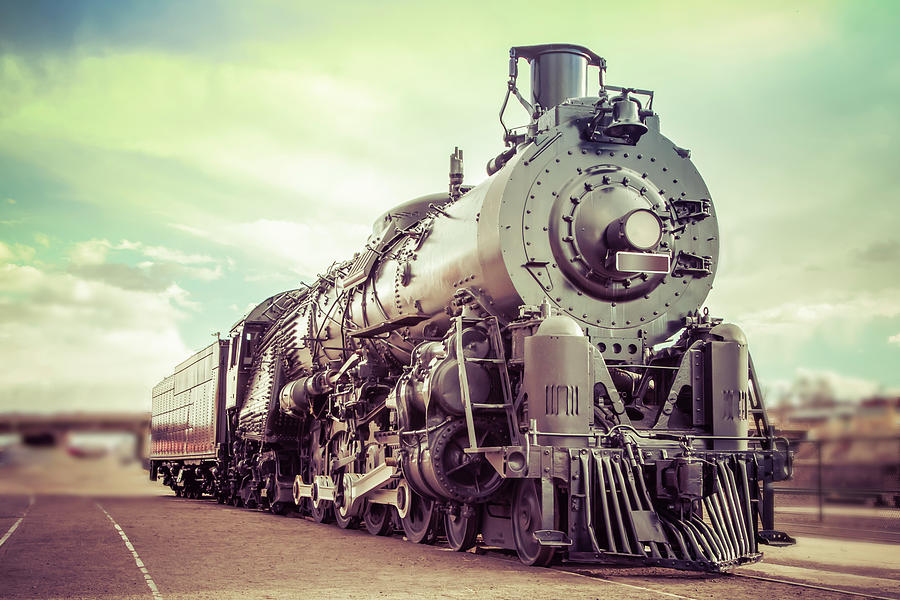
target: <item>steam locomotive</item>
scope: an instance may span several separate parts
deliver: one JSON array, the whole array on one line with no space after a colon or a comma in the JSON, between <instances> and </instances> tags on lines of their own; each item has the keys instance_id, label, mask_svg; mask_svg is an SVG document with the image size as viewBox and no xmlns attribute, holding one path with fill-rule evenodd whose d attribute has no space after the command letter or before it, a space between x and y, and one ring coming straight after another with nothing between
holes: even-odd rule
<instances>
[{"instance_id":1,"label":"steam locomotive","mask_svg":"<svg viewBox=\"0 0 900 600\"><path fill-rule=\"evenodd\" d=\"M771 483L790 477L792 455L770 427L744 333L700 310L713 282L719 246L717 219L708 189L685 150L661 135L652 91L607 85L605 60L585 47L563 43L511 48L506 96L501 111L505 149L488 164L488 179L474 187L463 185L462 151L451 154L448 190L402 203L377 219L365 247L351 259L333 265L313 283L269 297L234 326L228 335L185 361L153 389L151 475L185 497L213 496L220 502L282 514L294 512L344 528L363 526L375 536L402 531L410 542L432 543L440 539L461 552L477 543L513 550L525 564L618 562L714 572L761 559L760 542L790 541L774 529ZM507 129L502 116L513 97L532 115L527 127ZM516 86L520 58L531 64L531 92L527 100ZM599 71L598 95L588 96L588 72Z\"/></svg>"}]
</instances>

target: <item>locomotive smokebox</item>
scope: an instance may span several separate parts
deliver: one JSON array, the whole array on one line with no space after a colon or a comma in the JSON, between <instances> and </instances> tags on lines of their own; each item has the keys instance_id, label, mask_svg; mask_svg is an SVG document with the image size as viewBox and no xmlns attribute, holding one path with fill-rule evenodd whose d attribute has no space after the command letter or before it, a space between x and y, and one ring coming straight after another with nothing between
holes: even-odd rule
<instances>
[{"instance_id":1,"label":"locomotive smokebox","mask_svg":"<svg viewBox=\"0 0 900 600\"><path fill-rule=\"evenodd\" d=\"M532 103L545 110L557 106L569 98L579 98L587 95L587 66L592 65L605 69L605 60L590 50L582 46L567 44L544 44L540 45L512 47L510 51L511 62L515 62L517 58L525 58L531 65Z\"/></svg>"}]
</instances>

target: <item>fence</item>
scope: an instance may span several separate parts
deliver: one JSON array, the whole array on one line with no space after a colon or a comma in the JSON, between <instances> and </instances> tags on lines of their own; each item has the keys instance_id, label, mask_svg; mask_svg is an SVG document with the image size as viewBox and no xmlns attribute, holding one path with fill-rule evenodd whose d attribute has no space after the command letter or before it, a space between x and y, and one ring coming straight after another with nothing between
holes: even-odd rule
<instances>
[{"instance_id":1,"label":"fence","mask_svg":"<svg viewBox=\"0 0 900 600\"><path fill-rule=\"evenodd\" d=\"M900 541L900 435L872 437L844 437L840 438L791 441L791 448L794 453L794 475L792 480L774 485L776 497L776 520L778 527L803 533L817 532L862 539L893 540Z\"/></svg>"}]
</instances>

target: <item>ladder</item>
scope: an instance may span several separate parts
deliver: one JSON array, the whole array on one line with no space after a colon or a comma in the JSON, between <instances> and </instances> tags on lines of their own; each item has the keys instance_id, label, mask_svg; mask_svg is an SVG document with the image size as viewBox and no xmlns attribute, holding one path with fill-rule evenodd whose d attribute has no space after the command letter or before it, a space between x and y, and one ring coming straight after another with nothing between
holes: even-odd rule
<instances>
[{"instance_id":1,"label":"ladder","mask_svg":"<svg viewBox=\"0 0 900 600\"><path fill-rule=\"evenodd\" d=\"M503 346L503 342L496 317L478 318L459 316L455 318L455 348L459 377L460 391L464 409L470 446L465 452L474 453L489 449L479 446L474 418L475 411L504 411L513 443L518 443L519 435L511 390L511 385ZM485 363L494 365L499 375L503 400L503 404L491 403L473 403L470 397L466 365L469 363ZM486 325L490 348L487 358L465 357L462 335L468 325Z\"/></svg>"}]
</instances>

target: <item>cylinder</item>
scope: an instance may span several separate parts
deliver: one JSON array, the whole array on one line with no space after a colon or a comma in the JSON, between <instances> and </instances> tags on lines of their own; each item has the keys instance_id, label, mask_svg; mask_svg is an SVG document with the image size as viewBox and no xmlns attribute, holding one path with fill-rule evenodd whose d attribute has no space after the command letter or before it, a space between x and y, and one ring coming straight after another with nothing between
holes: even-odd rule
<instances>
[{"instance_id":1,"label":"cylinder","mask_svg":"<svg viewBox=\"0 0 900 600\"><path fill-rule=\"evenodd\" d=\"M592 352L590 343L574 320L568 317L556 316L544 320L535 334L524 340L525 370L525 387L528 400L528 415L535 423L538 434L537 441L540 445L571 447L585 446L593 418L593 395Z\"/></svg>"},{"instance_id":2,"label":"cylinder","mask_svg":"<svg viewBox=\"0 0 900 600\"><path fill-rule=\"evenodd\" d=\"M540 53L532 59L531 66L532 102L541 106L544 110L557 106L569 98L579 98L587 95L587 77L588 57L581 53L564 50L554 50Z\"/></svg>"}]
</instances>

